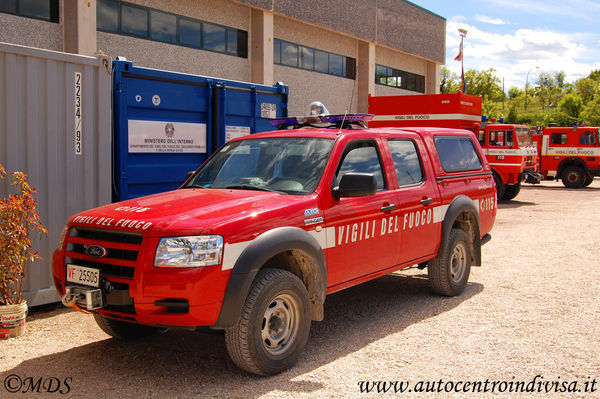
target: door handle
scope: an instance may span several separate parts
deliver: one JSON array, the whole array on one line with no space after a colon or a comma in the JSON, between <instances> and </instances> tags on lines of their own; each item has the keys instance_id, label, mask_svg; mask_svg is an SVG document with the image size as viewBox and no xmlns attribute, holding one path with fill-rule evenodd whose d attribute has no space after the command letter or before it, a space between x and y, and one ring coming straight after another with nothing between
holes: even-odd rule
<instances>
[{"instance_id":1,"label":"door handle","mask_svg":"<svg viewBox=\"0 0 600 399\"><path fill-rule=\"evenodd\" d=\"M396 209L396 205L395 204L392 204L381 207L380 210L383 212L387 212L392 211Z\"/></svg>"},{"instance_id":2,"label":"door handle","mask_svg":"<svg viewBox=\"0 0 600 399\"><path fill-rule=\"evenodd\" d=\"M433 202L433 198L425 198L421 200L421 204L426 205L431 204Z\"/></svg>"}]
</instances>

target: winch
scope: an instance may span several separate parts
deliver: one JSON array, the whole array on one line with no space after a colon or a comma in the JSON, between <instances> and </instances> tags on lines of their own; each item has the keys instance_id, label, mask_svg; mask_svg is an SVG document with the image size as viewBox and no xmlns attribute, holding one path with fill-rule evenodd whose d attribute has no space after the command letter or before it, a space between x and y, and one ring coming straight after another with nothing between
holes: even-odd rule
<instances>
[{"instance_id":1,"label":"winch","mask_svg":"<svg viewBox=\"0 0 600 399\"><path fill-rule=\"evenodd\" d=\"M90 311L102 308L103 304L102 291L97 288L91 288L80 286L67 286L65 294L61 299L62 303L66 306L70 306L79 310L84 309Z\"/></svg>"}]
</instances>

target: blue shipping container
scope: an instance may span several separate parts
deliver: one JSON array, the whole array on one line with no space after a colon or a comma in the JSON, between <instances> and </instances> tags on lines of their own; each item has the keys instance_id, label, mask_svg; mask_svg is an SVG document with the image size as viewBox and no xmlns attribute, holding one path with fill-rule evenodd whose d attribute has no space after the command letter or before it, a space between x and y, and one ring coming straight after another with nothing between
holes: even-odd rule
<instances>
[{"instance_id":1,"label":"blue shipping container","mask_svg":"<svg viewBox=\"0 0 600 399\"><path fill-rule=\"evenodd\" d=\"M212 153L229 139L273 129L268 119L287 116L288 87L280 84L268 86L137 67L126 61L114 61L113 66L114 125L113 184L113 200L118 201L175 189L182 184L188 172L197 169Z\"/></svg>"}]
</instances>

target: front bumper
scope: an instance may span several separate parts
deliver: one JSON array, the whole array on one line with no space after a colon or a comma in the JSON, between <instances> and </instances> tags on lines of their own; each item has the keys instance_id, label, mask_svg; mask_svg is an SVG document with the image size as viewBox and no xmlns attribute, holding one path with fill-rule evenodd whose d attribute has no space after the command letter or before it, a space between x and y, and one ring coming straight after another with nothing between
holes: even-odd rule
<instances>
[{"instance_id":1,"label":"front bumper","mask_svg":"<svg viewBox=\"0 0 600 399\"><path fill-rule=\"evenodd\" d=\"M231 271L222 271L220 266L179 269L165 269L153 267L154 253L158 240L144 239L135 267L132 278L116 277L104 272L101 265L101 282L99 287L102 297L102 307L92 310L104 316L147 325L193 327L214 325L218 319L225 290ZM73 254L67 251L56 250L53 255L52 270L55 286L61 297L65 296L68 286L83 287L66 281L66 263L86 260L84 255L75 260ZM80 302L85 310L85 302L80 298ZM74 289L78 292L83 290Z\"/></svg>"}]
</instances>

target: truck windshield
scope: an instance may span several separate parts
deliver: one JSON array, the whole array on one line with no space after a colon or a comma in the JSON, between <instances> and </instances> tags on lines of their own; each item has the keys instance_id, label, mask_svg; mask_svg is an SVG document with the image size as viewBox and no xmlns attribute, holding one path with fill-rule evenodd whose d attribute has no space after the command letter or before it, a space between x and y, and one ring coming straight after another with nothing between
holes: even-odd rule
<instances>
[{"instance_id":1,"label":"truck windshield","mask_svg":"<svg viewBox=\"0 0 600 399\"><path fill-rule=\"evenodd\" d=\"M304 195L312 193L317 187L335 140L318 138L280 137L276 138L248 139L228 143L203 166L183 188L223 188L271 191L287 194Z\"/></svg>"},{"instance_id":2,"label":"truck windshield","mask_svg":"<svg viewBox=\"0 0 600 399\"><path fill-rule=\"evenodd\" d=\"M529 128L521 127L515 127L517 136L517 139L520 146L528 146L533 145L532 134Z\"/></svg>"}]
</instances>

